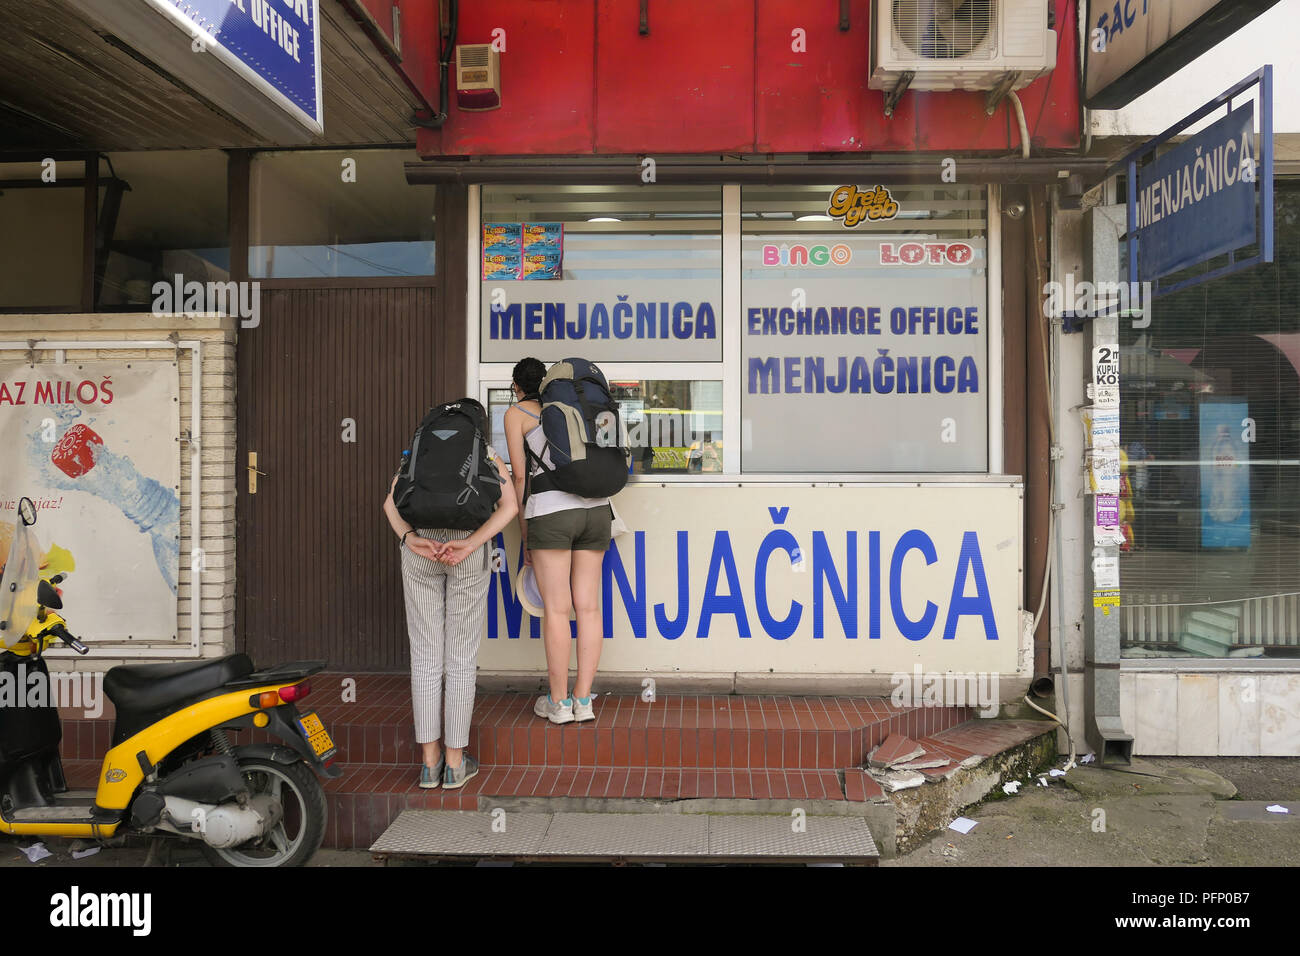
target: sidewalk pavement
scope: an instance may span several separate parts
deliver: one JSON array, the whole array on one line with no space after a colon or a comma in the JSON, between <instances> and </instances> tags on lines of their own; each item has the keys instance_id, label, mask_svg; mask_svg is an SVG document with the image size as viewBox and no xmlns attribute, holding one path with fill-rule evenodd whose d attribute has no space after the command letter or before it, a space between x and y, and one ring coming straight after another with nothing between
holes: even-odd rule
<instances>
[{"instance_id":1,"label":"sidewalk pavement","mask_svg":"<svg viewBox=\"0 0 1300 956\"><path fill-rule=\"evenodd\" d=\"M1008 866L1294 866L1300 859L1300 759L1284 758L1138 758L1127 772L1084 765L1042 787L1034 777L1012 795L1003 794L964 814L978 824L969 833L944 830L907 855L881 862L881 866L919 867ZM1290 814L1271 813L1267 806L1287 806Z\"/></svg>"},{"instance_id":2,"label":"sidewalk pavement","mask_svg":"<svg viewBox=\"0 0 1300 956\"><path fill-rule=\"evenodd\" d=\"M1129 772L1084 765L1042 787L1032 777L1012 796L995 789L997 797L964 814L978 823L967 835L946 829L903 857L881 861L881 867L1048 866L1293 866L1300 861L1300 758L1138 758ZM32 865L17 847L33 845L35 838L0 838L0 867L55 866L87 867L144 865L148 844L141 840L73 861L74 841L49 839L42 842L54 854ZM309 866L359 867L380 865L364 850L320 850ZM207 866L197 847L174 845L167 866ZM1288 806L1289 814L1268 813L1269 805Z\"/></svg>"}]
</instances>

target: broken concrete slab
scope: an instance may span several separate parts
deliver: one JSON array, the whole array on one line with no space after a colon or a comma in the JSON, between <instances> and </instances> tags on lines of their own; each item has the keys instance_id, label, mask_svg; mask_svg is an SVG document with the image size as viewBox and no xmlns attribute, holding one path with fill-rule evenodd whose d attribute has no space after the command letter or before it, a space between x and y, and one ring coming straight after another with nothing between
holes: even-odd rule
<instances>
[{"instance_id":1,"label":"broken concrete slab","mask_svg":"<svg viewBox=\"0 0 1300 956\"><path fill-rule=\"evenodd\" d=\"M928 834L940 829L955 816L983 800L996 788L998 797L1003 797L1000 784L1013 779L1024 779L1056 757L1055 739L1050 732L1031 739L993 756L975 755L975 759L961 762L946 770L923 772L926 776L938 773L925 788L911 788L889 794L897 812L896 838L898 851L906 853ZM967 762L977 766L962 767Z\"/></svg>"},{"instance_id":2,"label":"broken concrete slab","mask_svg":"<svg viewBox=\"0 0 1300 956\"><path fill-rule=\"evenodd\" d=\"M921 771L926 777L928 783L935 783L951 779L964 768L957 762L951 762L939 768L929 768Z\"/></svg>"},{"instance_id":3,"label":"broken concrete slab","mask_svg":"<svg viewBox=\"0 0 1300 956\"><path fill-rule=\"evenodd\" d=\"M868 756L868 766L877 769L884 769L896 764L919 758L925 754L925 749L915 741L903 734L892 734Z\"/></svg>"},{"instance_id":4,"label":"broken concrete slab","mask_svg":"<svg viewBox=\"0 0 1300 956\"><path fill-rule=\"evenodd\" d=\"M901 772L890 772L877 777L885 791L892 792L923 786L927 778L917 771L903 771Z\"/></svg>"},{"instance_id":5,"label":"broken concrete slab","mask_svg":"<svg viewBox=\"0 0 1300 956\"><path fill-rule=\"evenodd\" d=\"M933 756L927 754L920 758L904 762L897 762L890 765L890 769L903 771L908 770L923 770L948 766L952 762L949 758L942 756Z\"/></svg>"},{"instance_id":6,"label":"broken concrete slab","mask_svg":"<svg viewBox=\"0 0 1300 956\"><path fill-rule=\"evenodd\" d=\"M1212 771L1194 767L1163 768L1135 759L1129 767L1099 767L1094 765L1076 766L1060 778L1067 786L1085 796L1097 798L1139 794L1152 795L1208 795L1220 800L1231 800L1237 793L1237 788L1229 781Z\"/></svg>"},{"instance_id":7,"label":"broken concrete slab","mask_svg":"<svg viewBox=\"0 0 1300 956\"><path fill-rule=\"evenodd\" d=\"M969 769L978 766L988 758L984 755L975 754L960 761L960 767L964 769Z\"/></svg>"},{"instance_id":8,"label":"broken concrete slab","mask_svg":"<svg viewBox=\"0 0 1300 956\"><path fill-rule=\"evenodd\" d=\"M1217 824L1215 810L1229 805L1204 795L1138 796L1109 799L1102 804L1106 816L1097 816L1098 805L1064 788L1032 788L1023 788L1015 798L995 800L967 813L981 824L960 840L960 853L944 855L944 848L955 839L953 833L940 831L922 844L923 850L900 859L894 866L1100 866L1115 867L1203 865L1223 858L1211 853L1210 841L1216 825L1233 828L1233 837L1247 827L1273 834L1275 847L1252 864L1245 853L1236 853L1237 865L1254 865L1265 860L1275 865L1290 863L1280 848L1290 828L1274 824L1238 822ZM1285 844L1294 855L1295 841Z\"/></svg>"}]
</instances>

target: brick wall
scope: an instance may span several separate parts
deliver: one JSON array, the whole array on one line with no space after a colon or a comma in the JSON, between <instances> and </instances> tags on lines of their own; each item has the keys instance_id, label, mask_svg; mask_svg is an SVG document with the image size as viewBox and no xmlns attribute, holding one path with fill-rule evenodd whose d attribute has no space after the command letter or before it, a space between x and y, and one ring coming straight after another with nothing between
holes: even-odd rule
<instances>
[{"instance_id":1,"label":"brick wall","mask_svg":"<svg viewBox=\"0 0 1300 956\"><path fill-rule=\"evenodd\" d=\"M234 650L235 590L235 507L236 485L235 350L236 318L220 316L159 316L144 314L92 314L84 315L0 315L0 341L121 341L121 348L64 350L67 362L95 360L172 363L177 357L174 349L133 348L131 342L168 339L174 331L180 339L202 342L200 464L201 469L200 542L191 540L191 515L194 504L190 447L180 446L181 499L180 522L181 538L177 604L177 645L189 646L193 612L201 614L201 656L214 657ZM104 670L125 660L93 647L93 608L79 614L68 608L73 633L85 632L93 651L77 661L59 661L55 669ZM179 366L180 428L185 431L190 425L193 381L190 350L181 350ZM198 576L191 569L194 548L202 548L205 568ZM56 362L55 350L37 350L36 362ZM1 353L6 360L19 357L8 351ZM135 656L131 662L152 659Z\"/></svg>"}]
</instances>

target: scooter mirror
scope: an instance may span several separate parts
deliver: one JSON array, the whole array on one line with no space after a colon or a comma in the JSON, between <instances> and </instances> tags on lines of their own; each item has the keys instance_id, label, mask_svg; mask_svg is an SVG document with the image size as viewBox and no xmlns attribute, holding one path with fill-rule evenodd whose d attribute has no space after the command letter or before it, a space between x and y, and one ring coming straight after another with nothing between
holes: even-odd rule
<instances>
[{"instance_id":1,"label":"scooter mirror","mask_svg":"<svg viewBox=\"0 0 1300 956\"><path fill-rule=\"evenodd\" d=\"M53 585L49 582L42 579L38 585L38 600L41 605L47 608L55 610L59 610L63 607L61 597Z\"/></svg>"},{"instance_id":2,"label":"scooter mirror","mask_svg":"<svg viewBox=\"0 0 1300 956\"><path fill-rule=\"evenodd\" d=\"M30 498L23 497L20 501L18 507L18 511L20 519L24 525L29 527L35 524L36 520L36 509L34 504Z\"/></svg>"}]
</instances>

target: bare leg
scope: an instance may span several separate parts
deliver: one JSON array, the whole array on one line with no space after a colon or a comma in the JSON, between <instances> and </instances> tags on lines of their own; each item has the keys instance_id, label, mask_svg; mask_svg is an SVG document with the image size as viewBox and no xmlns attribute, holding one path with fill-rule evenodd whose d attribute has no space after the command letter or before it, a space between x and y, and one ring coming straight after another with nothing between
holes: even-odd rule
<instances>
[{"instance_id":1,"label":"bare leg","mask_svg":"<svg viewBox=\"0 0 1300 956\"><path fill-rule=\"evenodd\" d=\"M431 768L436 767L441 755L441 746L439 740L421 744L423 751L423 760L425 765Z\"/></svg>"},{"instance_id":2,"label":"bare leg","mask_svg":"<svg viewBox=\"0 0 1300 956\"><path fill-rule=\"evenodd\" d=\"M533 564L544 607L542 626L551 699L558 702L568 697L568 669L572 639L569 625L572 602L570 587L570 568L572 551L545 549L532 551Z\"/></svg>"},{"instance_id":3,"label":"bare leg","mask_svg":"<svg viewBox=\"0 0 1300 956\"><path fill-rule=\"evenodd\" d=\"M585 698L590 696L603 644L603 634L600 610L601 569L605 552L598 551L574 551L572 555L571 590L577 619L577 674L574 690L575 696Z\"/></svg>"}]
</instances>

